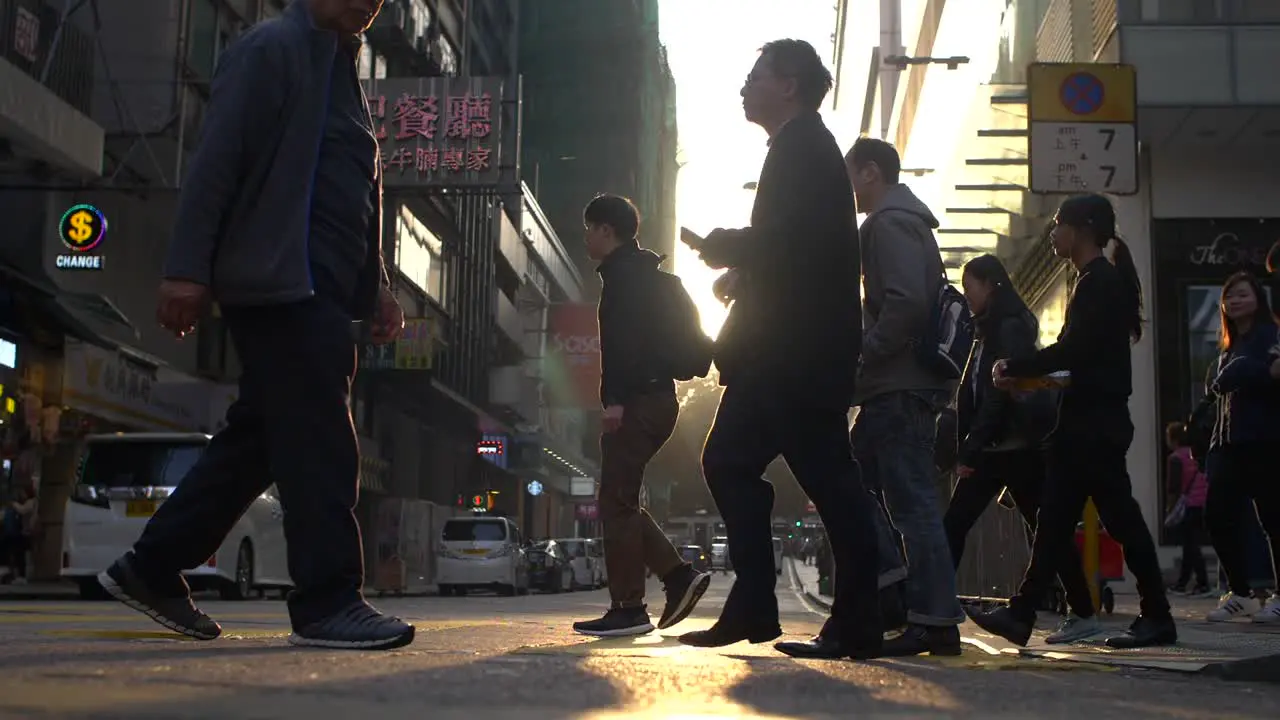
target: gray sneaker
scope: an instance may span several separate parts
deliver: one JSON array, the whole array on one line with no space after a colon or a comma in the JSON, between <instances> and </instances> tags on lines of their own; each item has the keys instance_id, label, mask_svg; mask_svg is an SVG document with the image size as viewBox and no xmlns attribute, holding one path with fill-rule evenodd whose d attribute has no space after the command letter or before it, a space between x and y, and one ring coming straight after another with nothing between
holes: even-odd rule
<instances>
[{"instance_id":1,"label":"gray sneaker","mask_svg":"<svg viewBox=\"0 0 1280 720\"><path fill-rule=\"evenodd\" d=\"M132 561L132 553L128 553L98 575L97 580L104 590L118 601L146 615L156 622L173 631L200 640L214 640L221 634L221 626L194 605L188 592L163 593L150 586L135 572Z\"/></svg>"},{"instance_id":2,"label":"gray sneaker","mask_svg":"<svg viewBox=\"0 0 1280 720\"><path fill-rule=\"evenodd\" d=\"M1102 630L1101 624L1095 615L1088 618L1081 618L1073 614L1067 617L1060 625L1057 630L1044 639L1047 644L1061 644L1072 643L1086 640L1099 634Z\"/></svg>"},{"instance_id":3,"label":"gray sneaker","mask_svg":"<svg viewBox=\"0 0 1280 720\"><path fill-rule=\"evenodd\" d=\"M295 630L288 638L289 643L296 646L342 649L381 650L400 648L414 641L415 627L395 617L384 615L364 601L360 600L324 619Z\"/></svg>"}]
</instances>

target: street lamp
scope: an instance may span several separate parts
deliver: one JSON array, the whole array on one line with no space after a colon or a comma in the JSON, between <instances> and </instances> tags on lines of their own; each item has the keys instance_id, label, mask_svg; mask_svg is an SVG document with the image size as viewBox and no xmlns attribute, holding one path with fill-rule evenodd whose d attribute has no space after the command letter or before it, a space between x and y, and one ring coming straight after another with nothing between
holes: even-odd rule
<instances>
[{"instance_id":1,"label":"street lamp","mask_svg":"<svg viewBox=\"0 0 1280 720\"><path fill-rule=\"evenodd\" d=\"M911 57L903 55L887 56L884 60L885 66L903 70L912 65L920 65L937 64L944 65L950 70L956 70L962 64L969 64L970 58L963 56L955 56L943 58L927 57Z\"/></svg>"}]
</instances>

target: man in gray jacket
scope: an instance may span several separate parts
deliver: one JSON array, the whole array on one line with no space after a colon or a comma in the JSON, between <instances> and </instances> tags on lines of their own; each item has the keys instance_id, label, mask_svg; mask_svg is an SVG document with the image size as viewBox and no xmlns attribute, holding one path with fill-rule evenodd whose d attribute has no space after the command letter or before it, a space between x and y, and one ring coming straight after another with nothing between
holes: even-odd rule
<instances>
[{"instance_id":1,"label":"man in gray jacket","mask_svg":"<svg viewBox=\"0 0 1280 720\"><path fill-rule=\"evenodd\" d=\"M222 628L193 604L181 572L207 563L248 506L273 486L283 509L289 574L296 588L288 598L292 644L327 648L390 649L413 641L414 627L373 609L362 596L364 573L360 531L353 512L358 493L359 449L349 410L349 394L358 359L354 321L364 321L368 339L379 344L397 339L404 317L388 283L382 260L381 175L378 146L356 68L360 38L381 8L382 0L294 0L281 17L252 27L222 52L212 83L200 144L191 161L160 286L157 320L179 338L189 333L216 300L242 366L238 398L227 412L227 423L152 518L133 548L98 577L109 594L172 630L203 641L217 638ZM235 571L253 578L253 548L245 547Z\"/></svg>"},{"instance_id":2,"label":"man in gray jacket","mask_svg":"<svg viewBox=\"0 0 1280 720\"><path fill-rule=\"evenodd\" d=\"M860 231L864 292L864 341L855 402L859 407L851 435L854 453L862 468L867 487L880 492L905 546L908 570L905 592L908 626L903 634L886 643L886 656L924 653L958 655L961 649L958 627L965 617L957 599L954 567L942 522L943 512L933 460L937 416L947 402L948 381L926 367L918 355L945 272L932 230L940 224L927 207L899 180L900 158L895 148L887 142L866 137L859 139L845 157L860 211L869 214ZM892 531L882 527L881 537Z\"/></svg>"}]
</instances>

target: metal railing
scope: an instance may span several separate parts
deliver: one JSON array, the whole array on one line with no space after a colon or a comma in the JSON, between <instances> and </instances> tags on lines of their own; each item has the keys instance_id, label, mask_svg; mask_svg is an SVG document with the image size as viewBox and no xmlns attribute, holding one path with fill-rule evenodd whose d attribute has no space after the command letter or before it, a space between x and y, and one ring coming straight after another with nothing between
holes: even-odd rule
<instances>
[{"instance_id":1,"label":"metal railing","mask_svg":"<svg viewBox=\"0 0 1280 720\"><path fill-rule=\"evenodd\" d=\"M90 115L94 80L94 41L91 35L68 21L64 22L60 11L48 3L38 0L0 0L0 57L42 83L53 93L83 114Z\"/></svg>"}]
</instances>

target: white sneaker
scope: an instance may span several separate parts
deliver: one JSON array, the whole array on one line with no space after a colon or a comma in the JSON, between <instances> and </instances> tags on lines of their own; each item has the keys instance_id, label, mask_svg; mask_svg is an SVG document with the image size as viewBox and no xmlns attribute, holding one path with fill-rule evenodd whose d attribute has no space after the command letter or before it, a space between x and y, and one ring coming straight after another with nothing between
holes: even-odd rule
<instances>
[{"instance_id":1,"label":"white sneaker","mask_svg":"<svg viewBox=\"0 0 1280 720\"><path fill-rule=\"evenodd\" d=\"M1270 624L1280 624L1280 593L1273 595L1264 607L1260 610L1252 615L1252 621L1255 623Z\"/></svg>"},{"instance_id":2,"label":"white sneaker","mask_svg":"<svg viewBox=\"0 0 1280 720\"><path fill-rule=\"evenodd\" d=\"M1049 644L1063 644L1083 641L1102 632L1102 627L1096 615L1088 618L1080 618L1073 614L1063 620L1058 629L1047 637L1045 642Z\"/></svg>"},{"instance_id":3,"label":"white sneaker","mask_svg":"<svg viewBox=\"0 0 1280 720\"><path fill-rule=\"evenodd\" d=\"M1206 620L1210 622L1227 622L1249 616L1249 607L1255 601L1251 598L1237 595L1229 592L1220 599L1218 607L1207 614Z\"/></svg>"}]
</instances>

